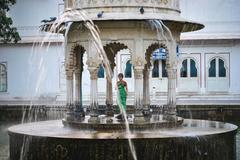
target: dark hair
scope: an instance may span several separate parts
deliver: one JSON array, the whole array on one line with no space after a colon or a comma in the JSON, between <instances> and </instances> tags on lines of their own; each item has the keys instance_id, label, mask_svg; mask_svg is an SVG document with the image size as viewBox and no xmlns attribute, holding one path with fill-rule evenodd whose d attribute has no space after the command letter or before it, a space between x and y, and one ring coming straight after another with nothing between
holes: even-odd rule
<instances>
[{"instance_id":1,"label":"dark hair","mask_svg":"<svg viewBox=\"0 0 240 160\"><path fill-rule=\"evenodd\" d=\"M123 76L123 73L119 73L118 76L119 77L123 78L124 74Z\"/></svg>"}]
</instances>

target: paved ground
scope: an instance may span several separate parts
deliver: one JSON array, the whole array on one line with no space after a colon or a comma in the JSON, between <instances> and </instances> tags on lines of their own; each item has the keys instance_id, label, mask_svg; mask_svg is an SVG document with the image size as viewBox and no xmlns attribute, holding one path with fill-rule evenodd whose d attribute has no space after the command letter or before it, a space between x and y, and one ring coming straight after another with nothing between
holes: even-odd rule
<instances>
[{"instance_id":1,"label":"paved ground","mask_svg":"<svg viewBox=\"0 0 240 160\"><path fill-rule=\"evenodd\" d=\"M6 146L0 146L0 160L8 160L9 154L8 156L8 152L9 148L8 150L8 145L4 145Z\"/></svg>"}]
</instances>

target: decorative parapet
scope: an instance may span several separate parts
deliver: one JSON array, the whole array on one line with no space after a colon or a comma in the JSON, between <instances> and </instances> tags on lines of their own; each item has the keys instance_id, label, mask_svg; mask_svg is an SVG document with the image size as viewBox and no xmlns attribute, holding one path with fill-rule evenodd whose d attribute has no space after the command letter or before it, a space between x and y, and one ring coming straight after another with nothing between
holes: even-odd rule
<instances>
[{"instance_id":1,"label":"decorative parapet","mask_svg":"<svg viewBox=\"0 0 240 160\"><path fill-rule=\"evenodd\" d=\"M143 7L147 8L151 8L155 10L158 9L166 9L175 10L179 12L179 0L65 0L65 9L68 8L78 8L87 9L108 8L107 10L109 11L114 8L114 10L117 10L117 8L129 8L127 9Z\"/></svg>"},{"instance_id":2,"label":"decorative parapet","mask_svg":"<svg viewBox=\"0 0 240 160\"><path fill-rule=\"evenodd\" d=\"M65 11L63 15L68 22L71 21L76 22L85 21L90 19L94 21L113 20L142 20L140 21L147 20L153 20L172 21L177 24L178 29L182 32L186 32L199 30L205 27L201 24L186 20L180 16L180 0L65 0ZM51 27L52 23L50 22L41 26L41 30L45 31L49 31Z\"/></svg>"}]
</instances>

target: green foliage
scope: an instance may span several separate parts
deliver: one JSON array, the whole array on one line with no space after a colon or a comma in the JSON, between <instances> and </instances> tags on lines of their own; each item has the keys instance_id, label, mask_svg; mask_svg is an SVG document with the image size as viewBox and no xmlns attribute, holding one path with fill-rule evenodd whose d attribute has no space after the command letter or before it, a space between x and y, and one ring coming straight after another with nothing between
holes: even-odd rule
<instances>
[{"instance_id":1,"label":"green foliage","mask_svg":"<svg viewBox=\"0 0 240 160\"><path fill-rule=\"evenodd\" d=\"M0 41L4 43L12 42L16 43L21 39L17 31L16 27L13 27L13 22L11 18L6 15L8 14L6 14L10 9L9 7L15 4L16 2L16 0L0 0Z\"/></svg>"}]
</instances>

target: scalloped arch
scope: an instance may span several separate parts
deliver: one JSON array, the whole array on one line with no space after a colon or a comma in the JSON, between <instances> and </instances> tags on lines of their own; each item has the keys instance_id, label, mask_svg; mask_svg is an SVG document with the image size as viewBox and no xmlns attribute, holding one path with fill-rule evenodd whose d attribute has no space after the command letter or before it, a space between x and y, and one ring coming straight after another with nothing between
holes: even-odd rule
<instances>
[{"instance_id":1,"label":"scalloped arch","mask_svg":"<svg viewBox=\"0 0 240 160\"><path fill-rule=\"evenodd\" d=\"M169 51L166 44L162 43L159 43L155 42L157 43L152 43L146 50L145 54L145 58L147 62L146 65L146 67L150 68L151 66L151 56L153 52L154 51L159 48L165 48L166 50L167 56L166 63L168 63L169 59Z\"/></svg>"},{"instance_id":2,"label":"scalloped arch","mask_svg":"<svg viewBox=\"0 0 240 160\"><path fill-rule=\"evenodd\" d=\"M113 69L116 65L114 59L117 53L122 50L125 49L129 49L129 47L123 43L121 42L110 42L112 43L107 43L104 47L104 49L110 62L111 68ZM131 50L130 51L131 53Z\"/></svg>"}]
</instances>

